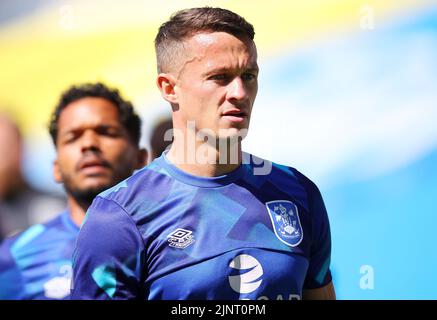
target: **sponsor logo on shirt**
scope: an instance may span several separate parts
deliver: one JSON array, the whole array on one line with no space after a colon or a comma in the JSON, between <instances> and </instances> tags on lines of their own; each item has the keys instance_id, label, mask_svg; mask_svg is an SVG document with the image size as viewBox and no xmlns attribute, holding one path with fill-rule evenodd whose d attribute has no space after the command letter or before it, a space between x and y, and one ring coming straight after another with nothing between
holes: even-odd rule
<instances>
[{"instance_id":1,"label":"sponsor logo on shirt","mask_svg":"<svg viewBox=\"0 0 437 320\"><path fill-rule=\"evenodd\" d=\"M192 231L180 228L177 229L167 236L169 245L171 247L180 249L184 249L190 245L196 240L193 238Z\"/></svg>"},{"instance_id":2,"label":"sponsor logo on shirt","mask_svg":"<svg viewBox=\"0 0 437 320\"><path fill-rule=\"evenodd\" d=\"M263 281L263 269L261 264L255 257L245 254L241 254L233 259L229 265L232 268L241 271L239 275L233 275L228 277L231 288L238 293L247 294L254 292L258 289ZM280 294L272 293L269 295L264 295L254 298L257 300L300 300L301 298L299 294L290 293L288 294ZM247 297L242 300L249 300Z\"/></svg>"},{"instance_id":3,"label":"sponsor logo on shirt","mask_svg":"<svg viewBox=\"0 0 437 320\"><path fill-rule=\"evenodd\" d=\"M239 293L245 294L253 292L258 289L262 282L263 269L261 265L258 260L251 256L246 254L241 254L233 259L229 265L231 268L243 271L245 271L237 275L229 276L229 281L231 288L235 291Z\"/></svg>"},{"instance_id":4,"label":"sponsor logo on shirt","mask_svg":"<svg viewBox=\"0 0 437 320\"><path fill-rule=\"evenodd\" d=\"M44 294L47 298L52 299L63 299L70 294L70 285L71 279L72 269L71 265L63 265L60 269L60 273L64 273L66 275L52 278L43 285L44 289Z\"/></svg>"}]
</instances>

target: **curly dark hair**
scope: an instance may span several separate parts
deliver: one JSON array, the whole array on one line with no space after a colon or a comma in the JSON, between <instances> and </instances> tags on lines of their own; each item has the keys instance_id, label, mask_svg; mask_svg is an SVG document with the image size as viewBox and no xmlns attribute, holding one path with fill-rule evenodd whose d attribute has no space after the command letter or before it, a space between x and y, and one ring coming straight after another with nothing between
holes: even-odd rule
<instances>
[{"instance_id":1,"label":"curly dark hair","mask_svg":"<svg viewBox=\"0 0 437 320\"><path fill-rule=\"evenodd\" d=\"M49 133L56 148L56 141L58 133L58 124L61 113L71 103L80 99L88 97L97 97L106 99L114 104L117 108L119 112L120 122L128 132L133 143L138 146L141 134L141 119L135 111L131 102L123 99L117 89L107 87L105 84L99 82L95 83L88 83L72 86L63 93L51 117L49 125Z\"/></svg>"}]
</instances>

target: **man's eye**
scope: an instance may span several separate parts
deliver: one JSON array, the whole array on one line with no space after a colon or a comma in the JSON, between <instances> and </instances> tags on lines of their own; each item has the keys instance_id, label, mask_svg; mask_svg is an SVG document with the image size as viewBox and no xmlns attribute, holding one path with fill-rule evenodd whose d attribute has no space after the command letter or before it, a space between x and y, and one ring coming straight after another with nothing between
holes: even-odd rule
<instances>
[{"instance_id":1,"label":"man's eye","mask_svg":"<svg viewBox=\"0 0 437 320\"><path fill-rule=\"evenodd\" d=\"M66 143L71 143L75 141L78 137L78 135L70 134L72 135L65 136L63 140L65 144Z\"/></svg>"},{"instance_id":2,"label":"man's eye","mask_svg":"<svg viewBox=\"0 0 437 320\"><path fill-rule=\"evenodd\" d=\"M209 77L210 80L221 81L226 81L230 78L225 74L216 74L218 75L213 75Z\"/></svg>"},{"instance_id":3,"label":"man's eye","mask_svg":"<svg viewBox=\"0 0 437 320\"><path fill-rule=\"evenodd\" d=\"M120 134L116 131L109 131L105 134L108 136L113 137L118 137L119 135Z\"/></svg>"},{"instance_id":4,"label":"man's eye","mask_svg":"<svg viewBox=\"0 0 437 320\"><path fill-rule=\"evenodd\" d=\"M242 76L243 81L248 81L253 80L257 78L256 74L250 73L244 73Z\"/></svg>"},{"instance_id":5,"label":"man's eye","mask_svg":"<svg viewBox=\"0 0 437 320\"><path fill-rule=\"evenodd\" d=\"M119 135L119 131L117 129L111 128L105 128L101 130L100 129L100 134L107 136L114 137L120 136Z\"/></svg>"},{"instance_id":6,"label":"man's eye","mask_svg":"<svg viewBox=\"0 0 437 320\"><path fill-rule=\"evenodd\" d=\"M105 130L101 130L100 132L101 134L111 136L115 134L116 133L112 130L106 129Z\"/></svg>"}]
</instances>

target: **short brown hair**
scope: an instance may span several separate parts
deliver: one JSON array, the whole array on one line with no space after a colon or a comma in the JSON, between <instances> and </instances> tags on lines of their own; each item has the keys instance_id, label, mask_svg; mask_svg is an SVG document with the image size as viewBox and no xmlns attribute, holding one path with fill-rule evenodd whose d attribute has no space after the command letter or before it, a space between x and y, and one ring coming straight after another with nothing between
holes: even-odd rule
<instances>
[{"instance_id":1,"label":"short brown hair","mask_svg":"<svg viewBox=\"0 0 437 320\"><path fill-rule=\"evenodd\" d=\"M205 31L218 32L222 31L238 37L245 36L253 40L255 34L253 26L249 23L241 16L227 9L208 7L194 8L181 10L173 14L168 21L161 25L155 40L155 47L157 59L158 72L167 72L169 63L175 59L177 49L182 42L188 38L200 32Z\"/></svg>"}]
</instances>

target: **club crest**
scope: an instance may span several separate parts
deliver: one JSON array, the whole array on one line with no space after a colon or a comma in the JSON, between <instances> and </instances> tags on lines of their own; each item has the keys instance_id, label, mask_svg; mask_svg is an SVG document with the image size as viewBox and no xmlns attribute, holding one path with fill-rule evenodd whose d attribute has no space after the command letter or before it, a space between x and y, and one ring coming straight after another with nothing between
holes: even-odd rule
<instances>
[{"instance_id":1,"label":"club crest","mask_svg":"<svg viewBox=\"0 0 437 320\"><path fill-rule=\"evenodd\" d=\"M298 209L296 205L292 202L287 200L277 200L275 201L271 201L266 203L269 215L271 219L274 231L279 240L288 245L292 247L299 245L303 238L303 231L298 213Z\"/></svg>"}]
</instances>

